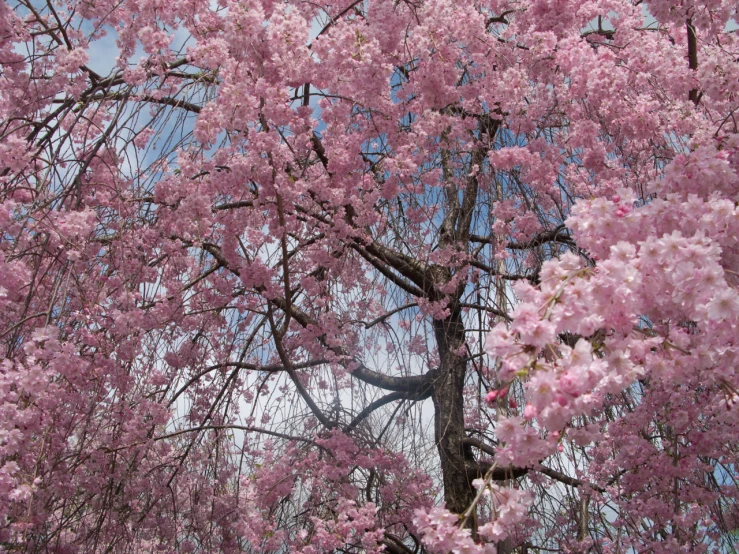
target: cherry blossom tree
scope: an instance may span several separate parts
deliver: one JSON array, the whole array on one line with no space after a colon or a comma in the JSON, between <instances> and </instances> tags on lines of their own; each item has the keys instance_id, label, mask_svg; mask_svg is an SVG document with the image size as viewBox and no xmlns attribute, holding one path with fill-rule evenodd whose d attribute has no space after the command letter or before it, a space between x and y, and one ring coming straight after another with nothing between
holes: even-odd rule
<instances>
[{"instance_id":1,"label":"cherry blossom tree","mask_svg":"<svg viewBox=\"0 0 739 554\"><path fill-rule=\"evenodd\" d=\"M0 5L0 342L0 546L6 552L246 552L359 553L734 552L739 518L739 374L739 41L735 0L385 0L304 2L289 0L11 0Z\"/></svg>"}]
</instances>

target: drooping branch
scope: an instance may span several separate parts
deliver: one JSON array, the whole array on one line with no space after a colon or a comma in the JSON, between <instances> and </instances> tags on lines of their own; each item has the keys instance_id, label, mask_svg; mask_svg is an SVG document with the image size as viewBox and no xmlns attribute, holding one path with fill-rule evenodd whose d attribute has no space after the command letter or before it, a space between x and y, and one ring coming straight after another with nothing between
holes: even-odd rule
<instances>
[{"instance_id":1,"label":"drooping branch","mask_svg":"<svg viewBox=\"0 0 739 554\"><path fill-rule=\"evenodd\" d=\"M314 440L304 437L289 435L267 429L257 427L232 424L226 425L206 425L193 428L184 429L163 435L155 437L151 440L157 441L169 439L178 436L189 433L197 433L208 430L240 430L246 432L253 432L267 435L292 441L301 442L317 446Z\"/></svg>"},{"instance_id":2,"label":"drooping branch","mask_svg":"<svg viewBox=\"0 0 739 554\"><path fill-rule=\"evenodd\" d=\"M397 391L386 395L374 401L364 408L352 421L347 428L350 431L354 429L365 419L378 409L387 404L399 400L408 400L417 401L424 400L431 396L432 389L429 383L427 383L416 391Z\"/></svg>"},{"instance_id":3,"label":"drooping branch","mask_svg":"<svg viewBox=\"0 0 739 554\"><path fill-rule=\"evenodd\" d=\"M211 365L193 376L174 394L170 400L170 404L174 403L185 391L204 376L213 371L224 368L234 368L252 371L257 371L267 373L275 373L287 370L283 365L272 365L264 366L243 362L234 361ZM328 362L323 359L319 359L292 365L294 369L302 369L319 366Z\"/></svg>"},{"instance_id":4,"label":"drooping branch","mask_svg":"<svg viewBox=\"0 0 739 554\"><path fill-rule=\"evenodd\" d=\"M332 429L336 424L327 417L313 399L301 381L299 376L292 365L282 340L286 329L282 330L277 327L275 320L271 303L268 303L268 318L272 334L272 338L279 357L295 387L298 393L306 403L311 411L322 425L328 429ZM291 312L290 307L290 303L285 308Z\"/></svg>"},{"instance_id":5,"label":"drooping branch","mask_svg":"<svg viewBox=\"0 0 739 554\"><path fill-rule=\"evenodd\" d=\"M352 371L352 376L366 383L386 390L410 393L415 394L424 389L428 386L429 378L427 375L415 376L407 376L403 377L391 376L366 368L364 365L360 364Z\"/></svg>"},{"instance_id":6,"label":"drooping branch","mask_svg":"<svg viewBox=\"0 0 739 554\"><path fill-rule=\"evenodd\" d=\"M372 320L367 322L363 321L356 322L364 325L365 329L369 329L379 324L384 322L391 317L396 314L400 312L410 308L417 307L419 303L413 302L397 307L382 315L377 317Z\"/></svg>"},{"instance_id":7,"label":"drooping branch","mask_svg":"<svg viewBox=\"0 0 739 554\"><path fill-rule=\"evenodd\" d=\"M571 237L564 231L565 225L558 225L555 229L537 234L528 241L520 242L512 241L505 244L505 248L513 250L524 250L537 247L549 242L556 242L569 245L573 245L574 243ZM469 239L474 242L486 244L494 244L497 242L495 237L491 235L487 237L471 234Z\"/></svg>"}]
</instances>

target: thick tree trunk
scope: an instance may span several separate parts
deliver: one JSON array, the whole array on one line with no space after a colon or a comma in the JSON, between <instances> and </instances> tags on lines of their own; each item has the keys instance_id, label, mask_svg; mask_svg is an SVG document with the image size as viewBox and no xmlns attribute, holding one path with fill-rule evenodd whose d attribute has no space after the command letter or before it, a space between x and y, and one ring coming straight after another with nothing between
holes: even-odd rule
<instances>
[{"instance_id":1,"label":"thick tree trunk","mask_svg":"<svg viewBox=\"0 0 739 554\"><path fill-rule=\"evenodd\" d=\"M432 380L432 397L435 409L435 436L440 457L446 506L451 512L462 513L473 501L475 493L468 476L466 465L472 460L466 460L465 450L463 441L465 437L463 401L463 391L466 369L466 356L456 353L465 343L465 329L458 309L453 308L451 316L445 320L434 320L434 327L440 358L440 366Z\"/></svg>"}]
</instances>

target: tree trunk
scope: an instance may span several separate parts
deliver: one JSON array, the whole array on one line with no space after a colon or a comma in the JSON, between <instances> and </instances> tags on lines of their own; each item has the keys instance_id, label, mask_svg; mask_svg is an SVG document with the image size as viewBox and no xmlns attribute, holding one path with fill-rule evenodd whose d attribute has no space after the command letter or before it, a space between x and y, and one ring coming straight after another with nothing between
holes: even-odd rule
<instances>
[{"instance_id":1,"label":"tree trunk","mask_svg":"<svg viewBox=\"0 0 739 554\"><path fill-rule=\"evenodd\" d=\"M435 411L435 437L440 458L446 506L451 512L462 513L473 501L475 493L468 476L466 466L471 460L467 460L463 443L465 437L464 418L463 391L466 369L466 356L461 356L456 353L465 343L465 331L459 309L453 306L451 315L446 320L434 320L434 327L440 359L440 366L432 380L433 391L432 395Z\"/></svg>"}]
</instances>

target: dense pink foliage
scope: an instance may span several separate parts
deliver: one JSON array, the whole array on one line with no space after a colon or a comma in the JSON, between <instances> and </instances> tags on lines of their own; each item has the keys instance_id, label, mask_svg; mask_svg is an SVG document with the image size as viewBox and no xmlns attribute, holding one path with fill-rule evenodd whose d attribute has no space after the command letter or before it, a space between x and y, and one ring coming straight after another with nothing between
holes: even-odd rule
<instances>
[{"instance_id":1,"label":"dense pink foliage","mask_svg":"<svg viewBox=\"0 0 739 554\"><path fill-rule=\"evenodd\" d=\"M389 0L304 2L297 0L14 0L0 4L0 418L0 550L11 552L383 552L478 553L571 552L730 552L739 523L739 292L739 39L736 0Z\"/></svg>"}]
</instances>

